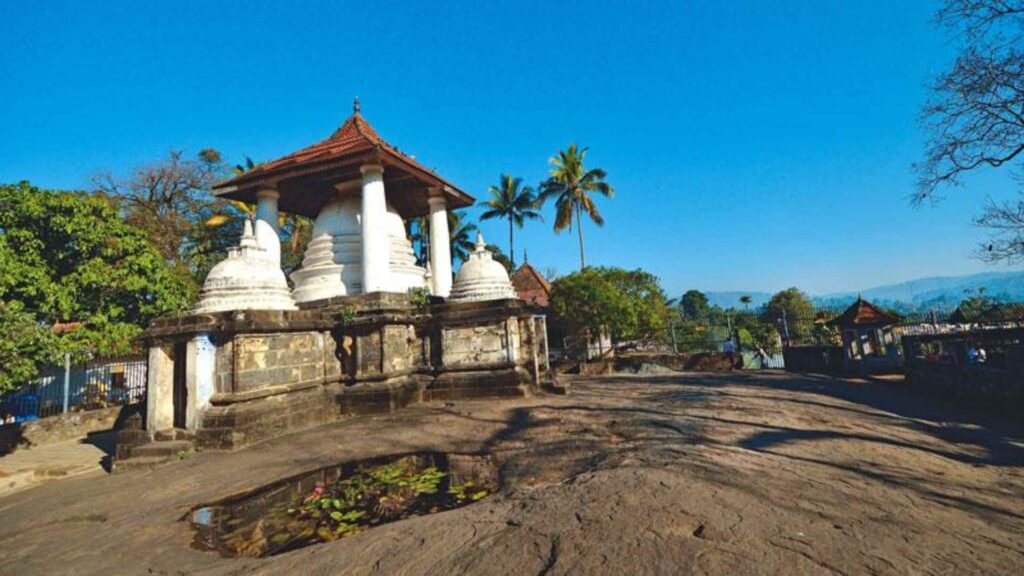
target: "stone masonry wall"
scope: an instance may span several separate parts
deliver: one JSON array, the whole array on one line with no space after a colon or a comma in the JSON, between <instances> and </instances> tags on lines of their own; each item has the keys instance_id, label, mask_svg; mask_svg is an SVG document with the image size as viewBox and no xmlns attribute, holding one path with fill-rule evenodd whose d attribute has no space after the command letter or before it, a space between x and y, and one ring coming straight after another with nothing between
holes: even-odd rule
<instances>
[{"instance_id":1,"label":"stone masonry wall","mask_svg":"<svg viewBox=\"0 0 1024 576\"><path fill-rule=\"evenodd\" d=\"M294 333L238 335L234 337L233 346L234 375L231 392L238 393L250 392L271 386L280 386L323 381L325 371L324 334L317 332L298 332Z\"/></svg>"},{"instance_id":2,"label":"stone masonry wall","mask_svg":"<svg viewBox=\"0 0 1024 576\"><path fill-rule=\"evenodd\" d=\"M234 389L234 348L232 340L229 339L218 346L215 356L215 392L220 393L231 393Z\"/></svg>"},{"instance_id":3,"label":"stone masonry wall","mask_svg":"<svg viewBox=\"0 0 1024 576\"><path fill-rule=\"evenodd\" d=\"M509 361L508 350L508 337L507 324L503 322L478 325L442 327L442 363L444 367L458 367L504 363Z\"/></svg>"}]
</instances>

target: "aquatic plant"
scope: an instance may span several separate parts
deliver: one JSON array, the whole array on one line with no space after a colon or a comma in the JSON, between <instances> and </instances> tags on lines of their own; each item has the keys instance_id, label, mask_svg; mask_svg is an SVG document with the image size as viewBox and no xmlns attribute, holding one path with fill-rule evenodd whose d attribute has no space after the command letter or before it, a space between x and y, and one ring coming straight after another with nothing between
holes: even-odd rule
<instances>
[{"instance_id":1,"label":"aquatic plant","mask_svg":"<svg viewBox=\"0 0 1024 576\"><path fill-rule=\"evenodd\" d=\"M432 466L418 470L412 458L404 458L391 463L358 470L348 477L339 477L330 487L320 483L302 500L301 505L288 511L296 519L312 521L314 534L321 539L328 541L359 532L370 526L410 515L420 496L437 494L442 479L447 475Z\"/></svg>"}]
</instances>

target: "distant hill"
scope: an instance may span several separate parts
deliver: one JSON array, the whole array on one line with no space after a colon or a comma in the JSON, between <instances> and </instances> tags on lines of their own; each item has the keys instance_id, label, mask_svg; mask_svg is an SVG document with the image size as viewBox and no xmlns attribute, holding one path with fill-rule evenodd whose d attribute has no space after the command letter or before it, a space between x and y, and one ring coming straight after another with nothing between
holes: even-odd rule
<instances>
[{"instance_id":1,"label":"distant hill","mask_svg":"<svg viewBox=\"0 0 1024 576\"><path fill-rule=\"evenodd\" d=\"M1024 301L1024 270L1010 272L988 272L961 276L931 277L856 291L823 295L813 298L818 303L835 305L852 301L860 293L865 298L882 304L900 308L910 307L915 308L953 308L967 295L965 291L976 292L978 288L984 288L986 296L1000 302L1015 302Z\"/></svg>"},{"instance_id":2,"label":"distant hill","mask_svg":"<svg viewBox=\"0 0 1024 576\"><path fill-rule=\"evenodd\" d=\"M975 292L982 286L985 290L985 295L999 302L1024 302L1024 271L988 272L960 276L930 277L858 290L811 296L816 305L839 307L847 307L860 293L864 298L900 311L934 308L941 309L953 309L966 297L965 290ZM722 291L705 292L710 304L726 308L741 308L739 297L747 293L754 298L752 307L758 307L770 301L771 294L764 292Z\"/></svg>"}]
</instances>

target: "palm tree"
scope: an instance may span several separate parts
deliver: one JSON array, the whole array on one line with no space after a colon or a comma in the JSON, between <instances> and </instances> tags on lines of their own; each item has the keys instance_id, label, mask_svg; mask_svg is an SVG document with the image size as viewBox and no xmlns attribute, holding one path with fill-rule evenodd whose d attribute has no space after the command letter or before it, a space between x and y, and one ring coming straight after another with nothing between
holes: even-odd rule
<instances>
[{"instance_id":1,"label":"palm tree","mask_svg":"<svg viewBox=\"0 0 1024 576\"><path fill-rule=\"evenodd\" d=\"M749 309L749 305L753 302L752 296L744 294L740 297L739 301L743 304L745 309Z\"/></svg>"},{"instance_id":2,"label":"palm tree","mask_svg":"<svg viewBox=\"0 0 1024 576\"><path fill-rule=\"evenodd\" d=\"M559 151L557 157L552 157L548 162L553 166L549 172L550 177L541 184L540 202L544 202L550 198L555 198L556 216L554 227L556 234L567 227L571 233L574 217L579 237L581 269L585 267L585 256L584 237L582 227L582 216L585 212L593 222L599 226L603 226L604 221L590 193L598 193L609 198L613 197L614 191L611 185L605 182L606 172L598 168L587 170L583 164L588 148L578 149L574 142L565 151Z\"/></svg>"},{"instance_id":3,"label":"palm tree","mask_svg":"<svg viewBox=\"0 0 1024 576\"><path fill-rule=\"evenodd\" d=\"M429 238L428 227L429 226L428 217L424 216L420 216L409 219L405 222L406 228L406 234L411 244L414 246L416 258L416 265L422 267L426 265L429 258L428 249Z\"/></svg>"},{"instance_id":4,"label":"palm tree","mask_svg":"<svg viewBox=\"0 0 1024 576\"><path fill-rule=\"evenodd\" d=\"M467 261L471 252L475 249L475 235L477 228L476 224L463 222L464 213L450 210L447 215L451 250L452 263ZM406 231L411 243L414 243L417 250L417 265L426 266L429 260L430 246L429 217L416 217L406 222Z\"/></svg>"},{"instance_id":5,"label":"palm tree","mask_svg":"<svg viewBox=\"0 0 1024 576\"><path fill-rule=\"evenodd\" d=\"M481 221L496 218L507 219L509 224L509 251L508 256L513 270L515 265L514 252L514 227L522 228L525 220L542 218L538 211L540 204L531 187L521 187L522 179L506 174L501 174L499 186L489 186L490 199L478 205L488 208L480 217Z\"/></svg>"},{"instance_id":6,"label":"palm tree","mask_svg":"<svg viewBox=\"0 0 1024 576\"><path fill-rule=\"evenodd\" d=\"M451 243L451 254L453 261L464 262L469 259L469 255L475 248L475 234L477 230L476 224L469 222L464 223L462 219L465 213L455 211L448 211L448 220Z\"/></svg>"}]
</instances>

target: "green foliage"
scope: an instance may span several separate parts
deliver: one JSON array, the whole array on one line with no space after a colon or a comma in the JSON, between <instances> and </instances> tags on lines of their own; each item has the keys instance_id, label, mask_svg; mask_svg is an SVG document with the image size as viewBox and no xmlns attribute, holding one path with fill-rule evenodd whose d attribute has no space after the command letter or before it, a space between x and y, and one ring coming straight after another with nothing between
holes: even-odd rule
<instances>
[{"instance_id":1,"label":"green foliage","mask_svg":"<svg viewBox=\"0 0 1024 576\"><path fill-rule=\"evenodd\" d=\"M485 489L474 489L478 487L471 480L461 484L454 484L450 486L447 492L458 502L472 501L476 501L485 497L490 493Z\"/></svg>"},{"instance_id":2,"label":"green foliage","mask_svg":"<svg viewBox=\"0 0 1024 576\"><path fill-rule=\"evenodd\" d=\"M39 323L31 313L25 311L23 305L16 301L6 302L0 299L0 331L4 336L0 341L0 394L15 390L35 376L40 368L53 360L56 352L56 339L51 330Z\"/></svg>"},{"instance_id":3,"label":"green foliage","mask_svg":"<svg viewBox=\"0 0 1024 576\"><path fill-rule=\"evenodd\" d=\"M343 327L347 326L353 323L357 317L357 313L355 308L351 306L344 306L337 312L333 316L335 322L338 326Z\"/></svg>"},{"instance_id":4,"label":"green foliage","mask_svg":"<svg viewBox=\"0 0 1024 576\"><path fill-rule=\"evenodd\" d=\"M50 326L59 321L83 323L81 329L71 331L57 338L58 348L80 357L87 354L120 354L128 351L131 342L152 319L184 312L195 295L188 278L176 272L150 243L145 233L126 223L115 204L103 196L82 193L41 190L25 182L14 185L0 185L0 301L18 303L43 325Z\"/></svg>"},{"instance_id":5,"label":"green foliage","mask_svg":"<svg viewBox=\"0 0 1024 576\"><path fill-rule=\"evenodd\" d=\"M986 289L983 287L977 289L976 293L972 290L965 290L965 294L969 294L957 305L961 315L965 318L975 319L982 313L994 306L997 303L992 298L986 295Z\"/></svg>"},{"instance_id":6,"label":"green foliage","mask_svg":"<svg viewBox=\"0 0 1024 576\"><path fill-rule=\"evenodd\" d=\"M465 262L475 247L475 234L477 230L476 224L465 221L465 213L460 211L450 210L448 214L449 233L451 242L451 254L453 262Z\"/></svg>"},{"instance_id":7,"label":"green foliage","mask_svg":"<svg viewBox=\"0 0 1024 576\"><path fill-rule=\"evenodd\" d=\"M797 288L792 287L774 294L766 306L765 313L765 318L778 326L781 334L785 337L787 328L790 340L798 343L811 342L815 326L814 307L806 294Z\"/></svg>"},{"instance_id":8,"label":"green foliage","mask_svg":"<svg viewBox=\"0 0 1024 576\"><path fill-rule=\"evenodd\" d=\"M403 458L394 462L360 470L349 477L341 478L330 487L319 483L300 505L288 511L295 519L312 521L316 525L312 531L322 540L329 541L359 532L383 519L396 519L405 515L421 496L438 494L441 482L447 475L434 467L417 468L412 458Z\"/></svg>"},{"instance_id":9,"label":"green foliage","mask_svg":"<svg viewBox=\"0 0 1024 576\"><path fill-rule=\"evenodd\" d=\"M710 309L706 295L698 290L689 290L681 297L679 305L685 317L691 320L700 320L707 317Z\"/></svg>"},{"instance_id":10,"label":"green foliage","mask_svg":"<svg viewBox=\"0 0 1024 576\"><path fill-rule=\"evenodd\" d=\"M408 292L412 305L417 308L425 308L429 306L430 302L430 292L428 288L424 287L415 287L409 289Z\"/></svg>"},{"instance_id":11,"label":"green foliage","mask_svg":"<svg viewBox=\"0 0 1024 576\"><path fill-rule=\"evenodd\" d=\"M629 271L617 268L596 267L583 270L560 278L553 283L551 306L554 311L577 328L584 328L598 334L604 326L608 329L615 341L643 340L662 335L666 326L668 312L665 296L655 276L641 270Z\"/></svg>"}]
</instances>

